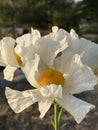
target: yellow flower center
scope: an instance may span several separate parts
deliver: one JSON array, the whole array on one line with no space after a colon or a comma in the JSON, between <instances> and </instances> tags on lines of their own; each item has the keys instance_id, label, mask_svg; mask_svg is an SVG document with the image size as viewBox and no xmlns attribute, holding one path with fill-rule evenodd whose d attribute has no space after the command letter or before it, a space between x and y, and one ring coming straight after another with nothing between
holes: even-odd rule
<instances>
[{"instance_id":1,"label":"yellow flower center","mask_svg":"<svg viewBox=\"0 0 98 130\"><path fill-rule=\"evenodd\" d=\"M24 65L23 64L20 56L14 51L14 56L16 59L19 65L20 66Z\"/></svg>"},{"instance_id":2,"label":"yellow flower center","mask_svg":"<svg viewBox=\"0 0 98 130\"><path fill-rule=\"evenodd\" d=\"M55 69L49 69L40 74L39 81L41 87L43 87L51 84L62 85L63 88L65 81L63 74L59 71Z\"/></svg>"}]
</instances>

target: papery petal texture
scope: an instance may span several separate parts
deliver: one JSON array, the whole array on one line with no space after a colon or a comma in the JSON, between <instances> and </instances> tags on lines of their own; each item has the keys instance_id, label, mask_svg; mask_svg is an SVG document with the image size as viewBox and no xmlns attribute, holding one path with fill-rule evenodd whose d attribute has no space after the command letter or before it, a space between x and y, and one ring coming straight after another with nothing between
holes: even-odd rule
<instances>
[{"instance_id":1,"label":"papery petal texture","mask_svg":"<svg viewBox=\"0 0 98 130\"><path fill-rule=\"evenodd\" d=\"M34 89L35 90L26 90L22 92L17 90L14 90L8 87L6 87L6 92L5 90L6 97L10 106L15 113L18 113L22 111L33 104L39 99L40 99L39 96L39 92L38 91Z\"/></svg>"},{"instance_id":2,"label":"papery petal texture","mask_svg":"<svg viewBox=\"0 0 98 130\"><path fill-rule=\"evenodd\" d=\"M40 59L39 55L37 54L35 54L35 59L32 60L27 62L23 68L22 69L22 70L24 73L27 79L31 85L35 87L39 87L38 78L39 76L38 67Z\"/></svg>"},{"instance_id":3,"label":"papery petal texture","mask_svg":"<svg viewBox=\"0 0 98 130\"><path fill-rule=\"evenodd\" d=\"M52 67L53 66L53 62L58 53L62 52L67 46L67 44L60 44L56 41L53 40L49 37L44 37L40 39L36 44L36 48L38 53L43 61L48 67Z\"/></svg>"},{"instance_id":4,"label":"papery petal texture","mask_svg":"<svg viewBox=\"0 0 98 130\"><path fill-rule=\"evenodd\" d=\"M59 105L70 113L75 119L77 123L80 123L85 117L88 112L95 107L95 106L80 99L74 96L74 94L77 94L86 91L95 89L94 88L94 87L97 83L97 78L94 73L92 69L94 69L97 67L97 63L98 62L94 63L96 58L97 60L98 52L98 45L87 40L79 37L73 29L72 29L70 33L69 33L62 29L60 29L56 26L54 26L51 33L42 37L41 36L39 31L37 30L31 29L31 33L26 34L17 38L16 41L17 45L15 47L15 41L11 40L11 42L9 42L9 46L11 44L12 48L5 44L5 43L0 44L0 51L2 47L4 52L0 53L0 57L4 56L4 62L7 63L11 59L7 59L6 55L7 55L9 49L14 50L19 57L17 57L22 59L23 65L21 66L7 66L4 71L4 75L6 79L11 80L12 80L14 71L16 70L16 68L20 67L24 73L28 81L35 89L28 90L21 92L7 88L6 89L6 96L8 100L8 102L11 107L16 113L20 112L36 102L38 102L38 105L40 113L40 117L43 118L48 110L49 110L53 102L56 101ZM15 64L14 60L13 59L11 65ZM58 83L57 80L62 81ZM6 42L6 39L2 40ZM0 63L1 65L2 63L2 59ZM43 82L45 84L40 84ZM16 57L16 61L17 63L17 59Z\"/></svg>"},{"instance_id":5,"label":"papery petal texture","mask_svg":"<svg viewBox=\"0 0 98 130\"><path fill-rule=\"evenodd\" d=\"M62 89L61 85L58 85L52 84L48 86L41 87L40 92L42 95L43 96L47 98L47 97L50 98L51 98L51 97L55 99L57 97L58 98L62 98Z\"/></svg>"},{"instance_id":6,"label":"papery petal texture","mask_svg":"<svg viewBox=\"0 0 98 130\"><path fill-rule=\"evenodd\" d=\"M91 41L84 38L79 38L75 31L72 29L70 33L70 36L68 38L68 46L69 44L68 50L73 51L71 52L77 53L81 56L82 62L90 67L94 70L98 67L98 45L96 43L92 42Z\"/></svg>"},{"instance_id":7,"label":"papery petal texture","mask_svg":"<svg viewBox=\"0 0 98 130\"><path fill-rule=\"evenodd\" d=\"M79 55L75 54L77 55L73 55L73 53L69 52L64 52L61 57L58 57L55 61L55 67L62 72L65 76L65 90L69 93L73 94L78 93L89 90L93 90L95 85L97 84L97 78L94 74L92 70L87 66L82 64L81 60Z\"/></svg>"},{"instance_id":8,"label":"papery petal texture","mask_svg":"<svg viewBox=\"0 0 98 130\"><path fill-rule=\"evenodd\" d=\"M4 70L3 73L4 71L4 79L9 80L7 81L12 81L14 76L14 72L16 71L17 67L14 67L7 65Z\"/></svg>"},{"instance_id":9,"label":"papery petal texture","mask_svg":"<svg viewBox=\"0 0 98 130\"><path fill-rule=\"evenodd\" d=\"M18 64L15 58L13 53L15 44L15 40L13 38L9 37L7 37L3 38L0 42L1 45L2 43L1 48L1 55L2 59L6 65L11 64L9 65L15 66L19 65Z\"/></svg>"},{"instance_id":10,"label":"papery petal texture","mask_svg":"<svg viewBox=\"0 0 98 130\"><path fill-rule=\"evenodd\" d=\"M40 114L40 118L43 118L48 110L49 110L53 102L53 100L48 99L44 99L40 102L39 103L39 108Z\"/></svg>"},{"instance_id":11,"label":"papery petal texture","mask_svg":"<svg viewBox=\"0 0 98 130\"><path fill-rule=\"evenodd\" d=\"M57 99L58 104L59 104L72 115L75 119L77 123L79 123L84 119L86 115L91 109L95 108L95 106L91 104L81 100L71 95L65 94L64 92L63 97L62 99Z\"/></svg>"}]
</instances>

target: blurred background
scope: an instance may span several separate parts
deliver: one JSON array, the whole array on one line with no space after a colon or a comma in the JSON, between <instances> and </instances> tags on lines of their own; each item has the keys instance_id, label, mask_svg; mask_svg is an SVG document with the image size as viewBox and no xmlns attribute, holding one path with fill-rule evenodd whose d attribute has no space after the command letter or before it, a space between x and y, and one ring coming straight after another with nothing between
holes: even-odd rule
<instances>
[{"instance_id":1,"label":"blurred background","mask_svg":"<svg viewBox=\"0 0 98 130\"><path fill-rule=\"evenodd\" d=\"M80 37L84 37L98 43L98 0L0 0L0 39L1 39L5 36L11 36L14 38L16 38L21 35L29 32L32 26L35 29L39 29L42 35L44 35L50 32L51 31L51 27L55 25L68 31L69 32L71 28L75 29L77 33L78 33ZM47 130L53 130L53 129L50 124L50 121L53 117L53 106L50 110L46 115L44 119L40 119L39 116L38 105L36 104L26 109L26 110L19 114L15 114L10 108L7 103L5 95L5 87L6 85L10 87L21 91L32 88L25 78L23 74L20 69L15 73L15 77L13 81L14 82L9 82L3 79L3 75L2 70L5 68L0 67L0 130ZM62 130L98 130L98 86L96 86L94 90L89 92L88 91L77 95L80 98L87 101L88 102L93 104L96 105L96 108L87 114L86 118L79 124L76 123L70 114L65 111L64 110L63 116L67 124Z\"/></svg>"},{"instance_id":2,"label":"blurred background","mask_svg":"<svg viewBox=\"0 0 98 130\"><path fill-rule=\"evenodd\" d=\"M98 33L98 0L4 0L0 0L0 38L4 37L2 36L13 35L15 38L23 33L26 33L31 27L39 29L43 35L51 31L51 27L54 25L56 25L65 29L69 32L71 28L74 28L78 34L85 36L83 37L91 38L91 40L96 41L98 41L97 35Z\"/></svg>"}]
</instances>

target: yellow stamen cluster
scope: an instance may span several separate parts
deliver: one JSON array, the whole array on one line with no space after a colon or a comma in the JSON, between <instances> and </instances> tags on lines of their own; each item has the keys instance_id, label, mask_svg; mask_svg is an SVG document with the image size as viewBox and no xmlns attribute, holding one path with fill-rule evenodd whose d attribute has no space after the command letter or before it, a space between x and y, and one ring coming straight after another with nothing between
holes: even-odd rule
<instances>
[{"instance_id":1,"label":"yellow stamen cluster","mask_svg":"<svg viewBox=\"0 0 98 130\"><path fill-rule=\"evenodd\" d=\"M19 65L20 66L24 65L23 64L20 56L14 51L14 56L16 59Z\"/></svg>"},{"instance_id":2,"label":"yellow stamen cluster","mask_svg":"<svg viewBox=\"0 0 98 130\"><path fill-rule=\"evenodd\" d=\"M60 85L64 86L65 80L62 73L59 71L55 69L49 69L47 70L42 73L41 74L39 78L39 82L41 87L42 87L52 84Z\"/></svg>"}]
</instances>

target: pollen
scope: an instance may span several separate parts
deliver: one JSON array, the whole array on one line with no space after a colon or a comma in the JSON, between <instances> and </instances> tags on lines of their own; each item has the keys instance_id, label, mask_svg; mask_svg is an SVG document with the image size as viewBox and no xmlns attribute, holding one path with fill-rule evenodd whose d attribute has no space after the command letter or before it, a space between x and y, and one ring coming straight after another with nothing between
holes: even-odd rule
<instances>
[{"instance_id":1,"label":"pollen","mask_svg":"<svg viewBox=\"0 0 98 130\"><path fill-rule=\"evenodd\" d=\"M59 71L55 69L49 69L45 71L40 74L39 81L41 87L42 87L52 84L61 85L63 88L65 81L65 79L62 73Z\"/></svg>"},{"instance_id":2,"label":"pollen","mask_svg":"<svg viewBox=\"0 0 98 130\"><path fill-rule=\"evenodd\" d=\"M14 51L14 56L16 59L19 65L20 66L24 65L23 64L20 56Z\"/></svg>"}]
</instances>

